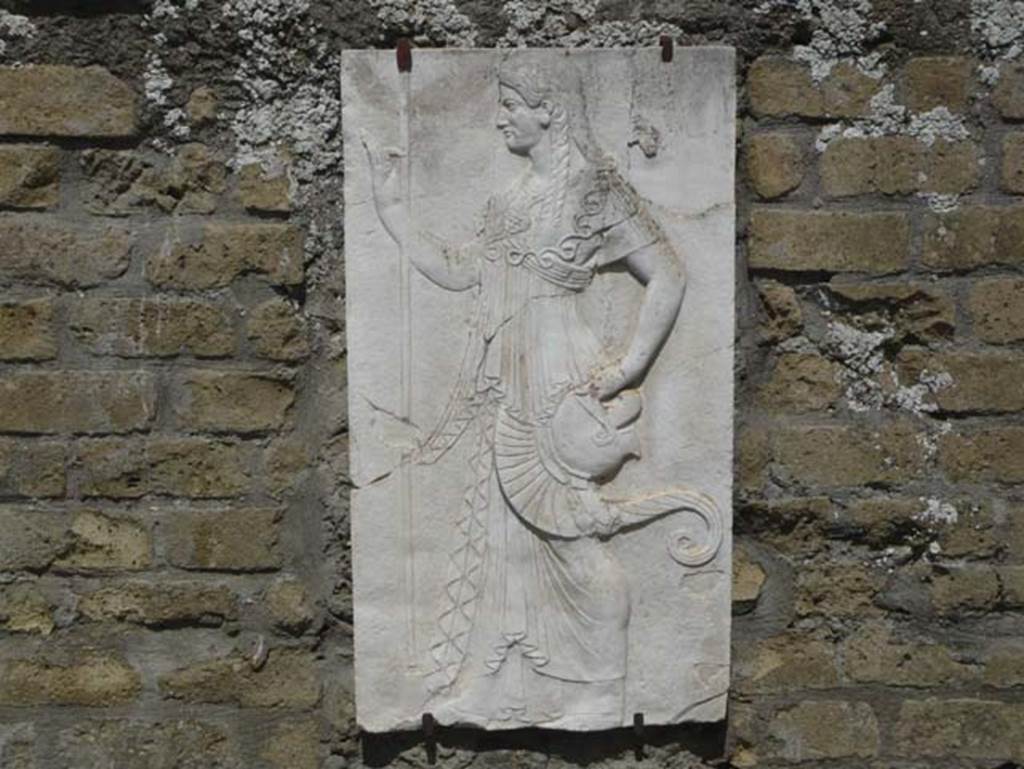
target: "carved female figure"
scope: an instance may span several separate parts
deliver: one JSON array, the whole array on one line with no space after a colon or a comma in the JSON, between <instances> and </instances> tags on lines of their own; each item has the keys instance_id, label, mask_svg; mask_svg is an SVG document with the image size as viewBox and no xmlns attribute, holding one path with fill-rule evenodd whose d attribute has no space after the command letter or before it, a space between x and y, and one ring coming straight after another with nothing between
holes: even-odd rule
<instances>
[{"instance_id":1,"label":"carved female figure","mask_svg":"<svg viewBox=\"0 0 1024 769\"><path fill-rule=\"evenodd\" d=\"M600 487L636 449L631 429L642 408L638 386L672 328L684 295L682 264L637 195L593 144L583 107L579 80L568 63L551 73L529 66L500 69L497 126L509 151L527 161L520 179L488 200L482 229L473 241L454 248L412 228L402 195L397 151L369 149L377 213L388 232L427 279L448 291L477 291L475 329L443 418L409 460L433 464L458 441L472 442L471 460L446 589L438 613L438 636L431 646L430 707L443 722L467 721L505 726L538 724L562 728L622 724L629 598L624 575L603 541L625 524L686 507L701 507L700 501L617 504L601 497ZM584 321L577 302L597 270L620 262L645 290L632 338L621 357L611 358Z\"/></svg>"}]
</instances>

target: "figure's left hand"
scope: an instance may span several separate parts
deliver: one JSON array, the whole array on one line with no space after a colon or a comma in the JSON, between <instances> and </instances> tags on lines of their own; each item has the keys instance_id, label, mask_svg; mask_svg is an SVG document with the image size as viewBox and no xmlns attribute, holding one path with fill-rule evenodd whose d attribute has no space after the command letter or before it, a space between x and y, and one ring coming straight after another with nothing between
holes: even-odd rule
<instances>
[{"instance_id":1,"label":"figure's left hand","mask_svg":"<svg viewBox=\"0 0 1024 769\"><path fill-rule=\"evenodd\" d=\"M620 361L616 361L599 369L592 377L588 386L588 391L602 401L612 398L625 388L630 382L629 378L624 371Z\"/></svg>"}]
</instances>

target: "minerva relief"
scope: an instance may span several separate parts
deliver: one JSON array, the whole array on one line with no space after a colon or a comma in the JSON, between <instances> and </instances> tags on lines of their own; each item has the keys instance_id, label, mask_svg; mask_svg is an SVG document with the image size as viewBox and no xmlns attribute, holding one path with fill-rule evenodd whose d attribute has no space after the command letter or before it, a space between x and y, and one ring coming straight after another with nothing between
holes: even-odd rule
<instances>
[{"instance_id":1,"label":"minerva relief","mask_svg":"<svg viewBox=\"0 0 1024 769\"><path fill-rule=\"evenodd\" d=\"M655 48L623 51L415 51L413 71L399 74L390 52L346 52L342 69L346 166L346 288L352 445L357 707L360 724L371 731L415 727L427 711L439 722L502 729L529 726L582 730L622 726L642 711L648 724L722 718L728 681L733 307L733 61L728 49L681 49L666 63Z\"/></svg>"}]
</instances>

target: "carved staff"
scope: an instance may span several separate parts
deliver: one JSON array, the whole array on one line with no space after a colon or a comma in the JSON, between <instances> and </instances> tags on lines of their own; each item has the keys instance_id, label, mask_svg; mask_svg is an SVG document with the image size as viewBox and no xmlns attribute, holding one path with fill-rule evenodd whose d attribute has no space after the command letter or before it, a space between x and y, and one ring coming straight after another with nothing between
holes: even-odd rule
<instances>
[{"instance_id":1,"label":"carved staff","mask_svg":"<svg viewBox=\"0 0 1024 769\"><path fill-rule=\"evenodd\" d=\"M399 241L399 297L401 334L400 341L400 412L407 423L412 424L412 336L411 263L405 250L413 225L411 185L410 139L411 89L411 51L408 39L400 39L396 51L401 93L400 144L403 151L401 159L401 177L403 202L408 219L406 229L407 236ZM406 658L408 667L415 668L417 659L416 620L415 526L413 504L413 483L411 463L406 456L400 464L399 471L400 508L405 519L406 533L405 576L407 601L406 612Z\"/></svg>"}]
</instances>

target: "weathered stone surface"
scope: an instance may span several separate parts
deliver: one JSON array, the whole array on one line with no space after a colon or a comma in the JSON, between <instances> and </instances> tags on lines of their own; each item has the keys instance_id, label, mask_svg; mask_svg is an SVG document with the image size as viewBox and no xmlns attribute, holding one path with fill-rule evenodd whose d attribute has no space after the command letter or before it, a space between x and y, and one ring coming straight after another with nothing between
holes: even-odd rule
<instances>
[{"instance_id":1,"label":"weathered stone surface","mask_svg":"<svg viewBox=\"0 0 1024 769\"><path fill-rule=\"evenodd\" d=\"M79 705L89 707L107 707L127 703L135 699L141 690L141 678L138 672L122 659L112 655L75 652L73 662L52 662L43 658L14 659L0 662L0 705L19 706L64 705Z\"/></svg>"},{"instance_id":2,"label":"weathered stone surface","mask_svg":"<svg viewBox=\"0 0 1024 769\"><path fill-rule=\"evenodd\" d=\"M905 701L901 706L891 746L895 754L914 758L955 756L971 758L1016 760L1024 753L1024 704L964 698L946 699L932 698Z\"/></svg>"},{"instance_id":3,"label":"weathered stone surface","mask_svg":"<svg viewBox=\"0 0 1024 769\"><path fill-rule=\"evenodd\" d=\"M765 408L796 411L820 411L833 407L841 394L840 377L840 366L827 358L809 353L785 353L778 358L768 380L761 389L760 398Z\"/></svg>"},{"instance_id":4,"label":"weathered stone surface","mask_svg":"<svg viewBox=\"0 0 1024 769\"><path fill-rule=\"evenodd\" d=\"M128 622L153 627L197 625L218 626L237 616L237 598L226 586L187 582L161 581L157 583L130 582L85 593L80 597L77 607L83 616L91 620Z\"/></svg>"},{"instance_id":5,"label":"weathered stone surface","mask_svg":"<svg viewBox=\"0 0 1024 769\"><path fill-rule=\"evenodd\" d=\"M33 510L19 507L0 508L3 546L0 550L0 571L41 571L51 568L64 572L128 571L146 568L151 564L152 545L149 533L144 526L133 520L89 510L80 510L70 513Z\"/></svg>"},{"instance_id":6,"label":"weathered stone surface","mask_svg":"<svg viewBox=\"0 0 1024 769\"><path fill-rule=\"evenodd\" d=\"M947 569L933 577L931 588L931 598L934 611L941 615L957 615L970 612L982 612L991 610L998 600L1000 593L1000 583L995 569L987 565L967 565Z\"/></svg>"},{"instance_id":7,"label":"weathered stone surface","mask_svg":"<svg viewBox=\"0 0 1024 769\"><path fill-rule=\"evenodd\" d=\"M854 283L834 279L829 283L828 292L841 305L846 322L854 318L857 326L869 330L884 329L895 338L902 338L909 342L928 342L952 337L955 329L956 311L953 299L947 292L930 284L915 282Z\"/></svg>"},{"instance_id":8,"label":"weathered stone surface","mask_svg":"<svg viewBox=\"0 0 1024 769\"><path fill-rule=\"evenodd\" d=\"M267 491L276 498L283 496L296 487L311 467L313 455L310 445L300 440L292 438L279 438L271 443L264 451L261 477ZM347 473L347 460L343 471Z\"/></svg>"},{"instance_id":9,"label":"weathered stone surface","mask_svg":"<svg viewBox=\"0 0 1024 769\"><path fill-rule=\"evenodd\" d=\"M999 69L999 78L992 92L992 101L1002 117L1016 120L1024 118L1024 65L1011 62L1004 62Z\"/></svg>"},{"instance_id":10,"label":"weathered stone surface","mask_svg":"<svg viewBox=\"0 0 1024 769\"><path fill-rule=\"evenodd\" d=\"M21 507L0 507L0 571L43 571L72 546L73 538L64 520L57 515L22 508Z\"/></svg>"},{"instance_id":11,"label":"weathered stone surface","mask_svg":"<svg viewBox=\"0 0 1024 769\"><path fill-rule=\"evenodd\" d=\"M180 669L160 677L159 686L164 697L194 703L233 704L245 707L272 708L305 708L316 705L321 691L312 654L299 650L277 649L270 652L264 665L255 671L249 660L241 657L222 658Z\"/></svg>"},{"instance_id":12,"label":"weathered stone surface","mask_svg":"<svg viewBox=\"0 0 1024 769\"><path fill-rule=\"evenodd\" d=\"M1024 132L1013 132L1003 138L1002 148L1001 185L1003 190L1013 194L1024 194Z\"/></svg>"},{"instance_id":13,"label":"weathered stone surface","mask_svg":"<svg viewBox=\"0 0 1024 769\"><path fill-rule=\"evenodd\" d=\"M737 439L737 486L743 492L756 495L762 488L767 478L767 473L771 460L771 449L768 433L764 429L748 427L740 430Z\"/></svg>"},{"instance_id":14,"label":"weathered stone surface","mask_svg":"<svg viewBox=\"0 0 1024 769\"><path fill-rule=\"evenodd\" d=\"M652 52L585 50L568 56L552 51L418 51L420 66L445 75L446 86L434 96L413 88L409 108L408 178L384 140L395 123L378 109L374 93L393 93L395 66L371 50L343 54L343 141L371 151L345 154L346 201L345 229L347 371L351 409L353 579L356 622L356 667L360 724L371 731L417 728L426 696L440 724L585 730L627 726L641 710L650 724L721 719L728 685L729 546L725 528L731 511L733 346L734 334L734 74L731 50L679 47L669 65ZM581 226L602 234L592 258L578 249L572 268L551 260L551 244L575 242ZM521 78L551 106L529 107L502 78ZM472 524L450 512L467 495L481 502ZM474 394L484 381L503 394L494 412ZM320 454L322 474L336 479L337 445ZM558 389L578 380L607 396L603 406L592 394ZM639 459L610 483L633 439ZM523 695L511 695L501 681L506 672L521 681ZM542 550L563 567L528 566ZM615 275L592 275L602 263L616 264ZM487 221L480 241L472 236L476 217ZM500 544L482 557L477 538ZM594 438L595 418L606 427L607 440ZM598 147L582 143L591 122ZM626 373L651 364L646 379ZM496 94L500 135L492 130ZM329 356L335 340L319 334ZM532 114L528 136L520 112ZM580 280L576 297L562 290ZM632 118L616 117L628 102Z\"/></svg>"},{"instance_id":15,"label":"weathered stone surface","mask_svg":"<svg viewBox=\"0 0 1024 769\"><path fill-rule=\"evenodd\" d=\"M748 73L748 88L751 108L755 115L781 117L791 115L814 118L829 117L863 117L870 113L870 100L881 88L882 83L865 75L854 66L844 62L839 64L819 83L814 83L808 64L777 56L763 56L752 64Z\"/></svg>"},{"instance_id":16,"label":"weathered stone surface","mask_svg":"<svg viewBox=\"0 0 1024 769\"><path fill-rule=\"evenodd\" d=\"M737 691L743 693L774 693L815 689L827 689L839 686L839 676L836 646L816 638L793 632L752 642L740 642L735 645L734 684Z\"/></svg>"},{"instance_id":17,"label":"weathered stone surface","mask_svg":"<svg viewBox=\"0 0 1024 769\"><path fill-rule=\"evenodd\" d=\"M289 381L274 376L244 372L193 370L179 378L179 393L174 405L176 423L183 429L200 431L249 433L278 429L282 427L294 401L294 392Z\"/></svg>"},{"instance_id":18,"label":"weathered stone surface","mask_svg":"<svg viewBox=\"0 0 1024 769\"><path fill-rule=\"evenodd\" d=\"M151 476L151 488L154 493L197 498L215 498L236 496L245 492L249 487L249 476L241 445L237 444L193 439L150 441L147 452Z\"/></svg>"},{"instance_id":19,"label":"weathered stone surface","mask_svg":"<svg viewBox=\"0 0 1024 769\"><path fill-rule=\"evenodd\" d=\"M760 334L763 341L771 343L785 340L799 333L803 326L803 316L798 297L794 289L776 281L766 280L757 282L757 288L766 317L760 328Z\"/></svg>"},{"instance_id":20,"label":"weathered stone surface","mask_svg":"<svg viewBox=\"0 0 1024 769\"><path fill-rule=\"evenodd\" d=\"M996 645L987 653L984 662L983 680L985 685L996 688L1010 688L1024 686L1024 646L1018 641L1008 641Z\"/></svg>"},{"instance_id":21,"label":"weathered stone surface","mask_svg":"<svg viewBox=\"0 0 1024 769\"><path fill-rule=\"evenodd\" d=\"M984 505L968 499L953 498L949 500L917 497L877 497L857 501L850 505L848 512L850 521L863 532L864 539L874 547L884 547L899 543L922 546L938 546L943 554L949 557L986 557L994 554L997 543L990 510Z\"/></svg>"},{"instance_id":22,"label":"weathered stone surface","mask_svg":"<svg viewBox=\"0 0 1024 769\"><path fill-rule=\"evenodd\" d=\"M829 196L840 197L871 194L906 195L916 193L961 194L977 186L980 170L978 149L973 143L937 141L929 145L912 137L884 136L883 137L837 138L829 143L821 162L821 177L824 190Z\"/></svg>"},{"instance_id":23,"label":"weathered stone surface","mask_svg":"<svg viewBox=\"0 0 1024 769\"><path fill-rule=\"evenodd\" d=\"M77 227L52 217L30 217L0 216L0 279L37 284L47 284L73 288L93 286L118 277L127 269L133 239L127 230L119 227Z\"/></svg>"},{"instance_id":24,"label":"weathered stone surface","mask_svg":"<svg viewBox=\"0 0 1024 769\"><path fill-rule=\"evenodd\" d=\"M156 408L156 383L153 374L141 372L104 372L68 371L56 372L9 373L0 378L0 431L24 433L121 433L148 428L154 419Z\"/></svg>"},{"instance_id":25,"label":"weathered stone surface","mask_svg":"<svg viewBox=\"0 0 1024 769\"><path fill-rule=\"evenodd\" d=\"M187 214L209 214L216 210L220 193L226 189L227 172L224 164L204 144L190 143L177 148L172 158L130 151L95 149L82 153L81 164L87 183L85 208L96 215L124 216L151 206L168 213Z\"/></svg>"},{"instance_id":26,"label":"weathered stone surface","mask_svg":"<svg viewBox=\"0 0 1024 769\"><path fill-rule=\"evenodd\" d=\"M2 439L0 443L0 496L57 497L64 495L66 478L65 467L65 449L61 443L21 439Z\"/></svg>"},{"instance_id":27,"label":"weathered stone surface","mask_svg":"<svg viewBox=\"0 0 1024 769\"><path fill-rule=\"evenodd\" d=\"M284 362L294 362L302 360L310 354L308 330L304 321L290 302L279 299L273 299L256 306L247 314L246 332L254 352L261 357Z\"/></svg>"},{"instance_id":28,"label":"weathered stone surface","mask_svg":"<svg viewBox=\"0 0 1024 769\"><path fill-rule=\"evenodd\" d=\"M309 719L301 722L284 723L277 725L265 739L261 748L260 755L273 769L317 769L321 768L319 730L315 720Z\"/></svg>"},{"instance_id":29,"label":"weathered stone surface","mask_svg":"<svg viewBox=\"0 0 1024 769\"><path fill-rule=\"evenodd\" d=\"M10 720L0 726L0 765L7 769L37 769L38 765L35 758L35 747L37 736L35 724L29 721Z\"/></svg>"},{"instance_id":30,"label":"weathered stone surface","mask_svg":"<svg viewBox=\"0 0 1024 769\"><path fill-rule=\"evenodd\" d=\"M7 145L0 148L0 206L22 209L45 209L55 205L58 201L60 152L51 147L28 145Z\"/></svg>"},{"instance_id":31,"label":"weathered stone surface","mask_svg":"<svg viewBox=\"0 0 1024 769\"><path fill-rule=\"evenodd\" d=\"M944 353L932 354L922 351L905 351L897 358L897 371L902 382L931 381L938 383L928 397L941 411L956 414L996 414L1024 410L1024 387L1020 386L1024 378L1024 360L1019 355L982 353Z\"/></svg>"},{"instance_id":32,"label":"weathered stone surface","mask_svg":"<svg viewBox=\"0 0 1024 769\"><path fill-rule=\"evenodd\" d=\"M17 67L0 67L0 134L17 135L80 137L125 137L134 135L137 129L136 96L128 85L99 66L81 67L45 65L24 65Z\"/></svg>"},{"instance_id":33,"label":"weathered stone surface","mask_svg":"<svg viewBox=\"0 0 1024 769\"><path fill-rule=\"evenodd\" d=\"M295 579L282 579L272 584L265 592L263 598L267 609L275 625L291 633L300 634L310 626L314 618L314 611L310 603L309 595L301 582Z\"/></svg>"},{"instance_id":34,"label":"weathered stone surface","mask_svg":"<svg viewBox=\"0 0 1024 769\"><path fill-rule=\"evenodd\" d=\"M942 436L939 442L939 465L951 481L1018 483L1024 481L1024 428L1013 426L1000 426L976 430L965 429Z\"/></svg>"},{"instance_id":35,"label":"weathered stone surface","mask_svg":"<svg viewBox=\"0 0 1024 769\"><path fill-rule=\"evenodd\" d=\"M765 133L753 135L748 142L746 149L746 167L748 178L756 194L763 199L768 200L776 199L795 189L801 184L808 166L806 145L802 138L789 133Z\"/></svg>"},{"instance_id":36,"label":"weathered stone surface","mask_svg":"<svg viewBox=\"0 0 1024 769\"><path fill-rule=\"evenodd\" d=\"M171 564L185 569L239 572L275 570L283 564L278 547L281 511L274 509L240 509L205 511L177 511L170 513L161 527L166 556Z\"/></svg>"},{"instance_id":37,"label":"weathered stone surface","mask_svg":"<svg viewBox=\"0 0 1024 769\"><path fill-rule=\"evenodd\" d=\"M877 430L840 425L804 426L786 426L774 431L772 455L777 476L785 482L826 487L860 486L865 484L903 482L918 475L924 466L925 453L914 427L905 423L896 423Z\"/></svg>"},{"instance_id":38,"label":"weathered stone surface","mask_svg":"<svg viewBox=\"0 0 1024 769\"><path fill-rule=\"evenodd\" d=\"M199 238L183 238L171 233L158 254L152 255L147 265L147 277L154 285L164 288L189 289L206 289L227 286L236 278L247 273L260 274L269 284L294 285L301 283L303 276L302 232L294 226L283 224L256 223L240 224L212 223L205 226Z\"/></svg>"},{"instance_id":39,"label":"weathered stone surface","mask_svg":"<svg viewBox=\"0 0 1024 769\"><path fill-rule=\"evenodd\" d=\"M996 571L1001 591L1000 599L1002 604L1011 609L1019 609L1024 608L1024 566L1015 565L1011 566L998 566Z\"/></svg>"},{"instance_id":40,"label":"weathered stone surface","mask_svg":"<svg viewBox=\"0 0 1024 769\"><path fill-rule=\"evenodd\" d=\"M0 586L0 628L10 632L49 635L55 627L54 618L55 607L46 592L35 582L24 581Z\"/></svg>"},{"instance_id":41,"label":"weathered stone surface","mask_svg":"<svg viewBox=\"0 0 1024 769\"><path fill-rule=\"evenodd\" d=\"M757 561L753 558L745 547L739 547L734 550L733 565L733 580L732 597L734 613L742 613L749 612L756 605L765 583L766 577L765 571Z\"/></svg>"},{"instance_id":42,"label":"weathered stone surface","mask_svg":"<svg viewBox=\"0 0 1024 769\"><path fill-rule=\"evenodd\" d=\"M847 677L855 683L925 688L959 686L975 683L979 677L975 666L959 661L951 649L940 644L903 641L896 639L890 626L881 622L871 622L861 627L845 644L843 654L843 668Z\"/></svg>"},{"instance_id":43,"label":"weathered stone surface","mask_svg":"<svg viewBox=\"0 0 1024 769\"><path fill-rule=\"evenodd\" d=\"M57 748L52 766L56 769L79 769L83 767L138 767L142 769L246 769L252 765L243 756L243 750L229 731L219 724L169 717L161 721L149 721L116 719L83 721L62 729L57 736Z\"/></svg>"},{"instance_id":44,"label":"weathered stone surface","mask_svg":"<svg viewBox=\"0 0 1024 769\"><path fill-rule=\"evenodd\" d=\"M56 334L53 322L53 304L49 297L18 302L0 302L0 360L13 361L47 360L55 357L57 350Z\"/></svg>"},{"instance_id":45,"label":"weathered stone surface","mask_svg":"<svg viewBox=\"0 0 1024 769\"><path fill-rule=\"evenodd\" d=\"M287 167L281 164L271 169L265 169L259 164L251 164L243 167L239 173L239 198L245 208L254 211L276 213L288 213L292 207L292 184Z\"/></svg>"},{"instance_id":46,"label":"weathered stone surface","mask_svg":"<svg viewBox=\"0 0 1024 769\"><path fill-rule=\"evenodd\" d=\"M54 568L64 571L126 571L144 569L150 566L152 561L152 541L148 530L136 521L86 510L75 514L71 524L71 533L73 537L73 546L53 563Z\"/></svg>"},{"instance_id":47,"label":"weathered stone surface","mask_svg":"<svg viewBox=\"0 0 1024 769\"><path fill-rule=\"evenodd\" d=\"M977 281L970 289L967 299L967 309L972 321L972 326L975 336L983 341L998 344L1006 344L1024 340L1024 279L1014 278L994 278Z\"/></svg>"},{"instance_id":48,"label":"weathered stone surface","mask_svg":"<svg viewBox=\"0 0 1024 769\"><path fill-rule=\"evenodd\" d=\"M748 262L751 268L802 271L886 273L905 269L909 261L909 219L904 213L863 213L783 210L779 209L755 208L751 216Z\"/></svg>"},{"instance_id":49,"label":"weathered stone surface","mask_svg":"<svg viewBox=\"0 0 1024 769\"><path fill-rule=\"evenodd\" d=\"M186 105L186 111L193 125L202 126L211 123L216 119L217 99L215 91L209 86L203 85L198 87L192 92Z\"/></svg>"},{"instance_id":50,"label":"weathered stone surface","mask_svg":"<svg viewBox=\"0 0 1024 769\"><path fill-rule=\"evenodd\" d=\"M770 735L781 743L778 749L771 752L789 761L801 761L848 758L869 758L878 754L880 743L880 731L877 717L869 704L861 702L829 701L805 701L777 713L768 730ZM826 723L829 728L821 728Z\"/></svg>"},{"instance_id":51,"label":"weathered stone surface","mask_svg":"<svg viewBox=\"0 0 1024 769\"><path fill-rule=\"evenodd\" d=\"M167 357L188 353L198 357L220 357L229 355L236 349L231 319L226 308L213 303L191 300L84 297L73 302L70 307L69 328L79 341L95 354L125 357Z\"/></svg>"},{"instance_id":52,"label":"weathered stone surface","mask_svg":"<svg viewBox=\"0 0 1024 769\"><path fill-rule=\"evenodd\" d=\"M911 58L904 67L902 75L902 101L912 112L924 112L942 107L952 112L962 112L967 108L973 77L973 63L968 57L952 56L931 56Z\"/></svg>"},{"instance_id":53,"label":"weathered stone surface","mask_svg":"<svg viewBox=\"0 0 1024 769\"><path fill-rule=\"evenodd\" d=\"M833 561L821 564L807 564L800 569L796 577L796 591L795 609L798 616L863 617L878 613L873 604L874 598L884 584L884 573L855 561Z\"/></svg>"},{"instance_id":54,"label":"weathered stone surface","mask_svg":"<svg viewBox=\"0 0 1024 769\"><path fill-rule=\"evenodd\" d=\"M241 444L186 438L179 439L169 438L140 442L120 440L103 440L83 441L79 447L78 458L81 474L78 485L82 494L89 497L135 498L150 493L173 496L200 498L221 498L238 496L249 488L248 459Z\"/></svg>"},{"instance_id":55,"label":"weathered stone surface","mask_svg":"<svg viewBox=\"0 0 1024 769\"><path fill-rule=\"evenodd\" d=\"M926 266L937 271L962 271L989 265L1024 265L1024 206L965 206L950 213L928 215L925 219L921 262Z\"/></svg>"}]
</instances>

